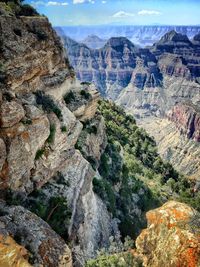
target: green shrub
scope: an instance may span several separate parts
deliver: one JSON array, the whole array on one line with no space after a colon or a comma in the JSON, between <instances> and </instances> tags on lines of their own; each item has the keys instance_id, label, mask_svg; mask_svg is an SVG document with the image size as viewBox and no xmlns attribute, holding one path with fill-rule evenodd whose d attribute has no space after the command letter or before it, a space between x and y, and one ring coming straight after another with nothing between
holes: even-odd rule
<instances>
[{"instance_id":1,"label":"green shrub","mask_svg":"<svg viewBox=\"0 0 200 267\"><path fill-rule=\"evenodd\" d=\"M20 6L20 9L18 13L17 11L17 15L24 16L38 16L39 14L36 10L35 8L28 4L24 4Z\"/></svg>"},{"instance_id":2,"label":"green shrub","mask_svg":"<svg viewBox=\"0 0 200 267\"><path fill-rule=\"evenodd\" d=\"M96 136L97 132L97 127L94 125L90 125L86 127L87 132L90 134L95 134Z\"/></svg>"},{"instance_id":3,"label":"green shrub","mask_svg":"<svg viewBox=\"0 0 200 267\"><path fill-rule=\"evenodd\" d=\"M59 120L62 120L62 114L61 110L57 105L53 99L49 96L44 94L43 92L39 91L38 91L35 93L36 97L36 101L38 105L42 105L43 110L47 112L47 113L54 112L56 116L57 116Z\"/></svg>"},{"instance_id":4,"label":"green shrub","mask_svg":"<svg viewBox=\"0 0 200 267\"><path fill-rule=\"evenodd\" d=\"M47 140L48 143L51 144L54 142L56 130L55 124L51 124L50 127L50 132L49 136Z\"/></svg>"},{"instance_id":5,"label":"green shrub","mask_svg":"<svg viewBox=\"0 0 200 267\"><path fill-rule=\"evenodd\" d=\"M81 82L81 85L87 85L87 86L91 85L91 82Z\"/></svg>"},{"instance_id":6,"label":"green shrub","mask_svg":"<svg viewBox=\"0 0 200 267\"><path fill-rule=\"evenodd\" d=\"M31 125L32 124L32 120L27 118L28 119L23 119L21 122L25 125Z\"/></svg>"},{"instance_id":7,"label":"green shrub","mask_svg":"<svg viewBox=\"0 0 200 267\"><path fill-rule=\"evenodd\" d=\"M110 211L114 216L116 212L116 197L112 187L110 183L107 181L103 179L100 180L95 177L93 179L93 189L96 194L104 200L107 206L109 212Z\"/></svg>"},{"instance_id":8,"label":"green shrub","mask_svg":"<svg viewBox=\"0 0 200 267\"><path fill-rule=\"evenodd\" d=\"M109 248L101 250L98 254L97 258L88 261L85 266L88 267L143 267L142 262L140 258L136 256L135 256L130 252L129 252L133 247L134 246L133 242L130 238L126 237L124 243L120 242L115 242L113 238L111 236L110 240L110 244Z\"/></svg>"},{"instance_id":9,"label":"green shrub","mask_svg":"<svg viewBox=\"0 0 200 267\"><path fill-rule=\"evenodd\" d=\"M71 211L68 206L66 199L62 197L51 197L48 201L46 198L44 194L43 193L39 193L36 198L31 200L31 211L38 215L38 216L44 220L51 226L53 230L66 239L67 237L67 228L69 224L69 221L71 217Z\"/></svg>"},{"instance_id":10,"label":"green shrub","mask_svg":"<svg viewBox=\"0 0 200 267\"><path fill-rule=\"evenodd\" d=\"M66 104L69 104L73 101L75 101L75 96L74 92L71 91L64 96L64 100Z\"/></svg>"},{"instance_id":11,"label":"green shrub","mask_svg":"<svg viewBox=\"0 0 200 267\"><path fill-rule=\"evenodd\" d=\"M81 90L80 93L81 97L82 96L87 100L89 100L91 97L90 93L85 90Z\"/></svg>"},{"instance_id":12,"label":"green shrub","mask_svg":"<svg viewBox=\"0 0 200 267\"><path fill-rule=\"evenodd\" d=\"M67 132L67 127L65 126L61 126L61 132Z\"/></svg>"},{"instance_id":13,"label":"green shrub","mask_svg":"<svg viewBox=\"0 0 200 267\"><path fill-rule=\"evenodd\" d=\"M45 149L41 148L43 149L40 149L37 151L35 156L35 160L39 160L41 158L45 151Z\"/></svg>"}]
</instances>

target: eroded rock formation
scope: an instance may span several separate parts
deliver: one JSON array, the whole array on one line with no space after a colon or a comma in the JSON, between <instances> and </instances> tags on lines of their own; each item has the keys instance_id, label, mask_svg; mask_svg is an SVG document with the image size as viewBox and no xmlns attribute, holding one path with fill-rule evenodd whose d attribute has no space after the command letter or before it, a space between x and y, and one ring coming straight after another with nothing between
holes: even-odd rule
<instances>
[{"instance_id":1,"label":"eroded rock formation","mask_svg":"<svg viewBox=\"0 0 200 267\"><path fill-rule=\"evenodd\" d=\"M179 104L174 107L168 114L168 118L175 123L175 124L182 134L184 134L190 139L192 139L198 142L200 142L200 111L198 107L193 105L190 103L182 103L184 104Z\"/></svg>"},{"instance_id":2,"label":"eroded rock formation","mask_svg":"<svg viewBox=\"0 0 200 267\"><path fill-rule=\"evenodd\" d=\"M150 211L146 214L148 222L148 228L142 231L142 232L136 241L137 252L143 255L143 262L144 266L153 267L158 267L162 266L171 267L177 267L181 266L186 267L198 267L200 262L200 246L199 233L194 219L195 211L185 204L173 201L169 201L160 208Z\"/></svg>"}]
</instances>

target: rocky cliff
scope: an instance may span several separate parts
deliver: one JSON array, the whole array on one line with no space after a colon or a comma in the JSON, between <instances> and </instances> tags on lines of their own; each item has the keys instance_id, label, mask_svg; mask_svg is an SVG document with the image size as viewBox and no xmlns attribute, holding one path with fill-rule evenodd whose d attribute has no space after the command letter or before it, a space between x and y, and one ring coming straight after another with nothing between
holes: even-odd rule
<instances>
[{"instance_id":1,"label":"rocky cliff","mask_svg":"<svg viewBox=\"0 0 200 267\"><path fill-rule=\"evenodd\" d=\"M31 256L30 262L36 267L39 263L43 266L72 266L71 252L65 242L70 240L74 245L73 253L77 266L86 259L93 256L98 248L108 243L112 228L112 219L101 199L96 196L92 189L92 182L95 172L89 162L85 160L81 153L74 147L83 127L83 122L94 117L97 107L99 96L95 89L87 84L81 84L75 79L74 72L67 59L61 41L52 28L47 18L38 15L30 16L16 16L2 4L1 8L0 25L1 32L0 39L0 57L1 63L0 68L0 144L1 148L0 171L0 198L2 199L0 220L1 224L1 233L6 236L11 236L21 245L27 248ZM100 120L97 133L93 139L88 139L88 153L95 156L98 162L106 144L104 120ZM69 104L70 94L76 96L76 105ZM59 235L54 232L42 219L46 220ZM27 210L35 212L39 217ZM63 228L58 224L59 219Z\"/></svg>"},{"instance_id":2,"label":"rocky cliff","mask_svg":"<svg viewBox=\"0 0 200 267\"><path fill-rule=\"evenodd\" d=\"M200 102L200 87L199 82L200 72L199 65L200 57L198 41L190 41L187 36L171 31L162 37L160 41L153 45L151 49L140 49L131 43L128 39L120 37L110 39L103 48L94 51L85 46L74 41L64 36L64 43L67 50L70 61L75 69L78 79L85 82L94 82L101 94L116 101L134 114L139 116L155 114L163 114L178 102L185 100L190 100L196 104ZM199 38L196 36L194 40Z\"/></svg>"},{"instance_id":3,"label":"rocky cliff","mask_svg":"<svg viewBox=\"0 0 200 267\"><path fill-rule=\"evenodd\" d=\"M182 103L184 104L179 104L174 107L168 114L168 116L169 120L173 121L182 134L184 134L190 139L192 139L198 142L200 142L200 111L198 107L193 105L190 103Z\"/></svg>"},{"instance_id":4,"label":"rocky cliff","mask_svg":"<svg viewBox=\"0 0 200 267\"><path fill-rule=\"evenodd\" d=\"M198 215L188 206L182 203L170 201L158 209L147 212L148 228L142 231L142 232L136 241L137 252L141 253L144 258L143 265L150 267L158 267L163 265L167 267L176 267L181 266L186 267L197 267L200 263L200 251L199 234L197 226L198 222Z\"/></svg>"}]
</instances>

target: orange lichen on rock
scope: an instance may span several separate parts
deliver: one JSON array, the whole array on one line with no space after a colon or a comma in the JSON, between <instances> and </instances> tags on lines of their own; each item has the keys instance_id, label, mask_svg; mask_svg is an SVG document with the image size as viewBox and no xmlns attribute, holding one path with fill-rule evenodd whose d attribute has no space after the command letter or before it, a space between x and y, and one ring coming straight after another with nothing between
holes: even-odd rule
<instances>
[{"instance_id":1,"label":"orange lichen on rock","mask_svg":"<svg viewBox=\"0 0 200 267\"><path fill-rule=\"evenodd\" d=\"M190 207L185 204L173 201L169 201L161 207L157 209L148 212L146 216L148 223L148 228L142 231L142 232L136 241L137 252L144 257L143 258L144 266L153 267L158 267L162 266L169 267L200 267L200 239L198 233L192 232L188 224L190 218L194 215L194 211Z\"/></svg>"},{"instance_id":2,"label":"orange lichen on rock","mask_svg":"<svg viewBox=\"0 0 200 267\"><path fill-rule=\"evenodd\" d=\"M10 236L6 236L0 235L0 267L31 267L27 260L28 256L28 254L27 250L23 247L17 244Z\"/></svg>"}]
</instances>

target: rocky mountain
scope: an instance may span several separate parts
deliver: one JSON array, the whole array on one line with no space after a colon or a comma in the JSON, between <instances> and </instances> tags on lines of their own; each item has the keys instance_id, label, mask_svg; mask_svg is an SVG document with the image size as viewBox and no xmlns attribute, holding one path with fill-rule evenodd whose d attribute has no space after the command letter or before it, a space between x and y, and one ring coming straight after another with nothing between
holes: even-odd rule
<instances>
[{"instance_id":1,"label":"rocky mountain","mask_svg":"<svg viewBox=\"0 0 200 267\"><path fill-rule=\"evenodd\" d=\"M109 101L102 100L94 85L84 82L80 83L76 78L60 39L45 16L40 16L32 7L18 3L0 2L0 167L0 254L0 266L17 266L71 267L90 266L90 259L96 257L99 250L107 251L112 243L111 236L125 257L129 254L130 247L126 247L122 240L129 234L134 242L142 228L146 227L145 213L151 209L159 206L171 199L182 201L199 210L199 192L194 190L194 183L181 175L168 163L163 161L158 154L155 142L143 129L138 128L132 115L127 115L123 109ZM122 41L126 49L124 60L130 67L138 64L137 60L130 62L139 54L142 59L145 52L148 58L142 60L147 72L159 73L158 69L148 62L156 62L156 57L149 51L140 51L124 38ZM118 38L114 38L107 44L110 51L108 58L112 55L111 47L114 46L119 58L122 52ZM141 261L146 261L144 257L151 257L151 253L142 252L142 246L145 242L141 241L138 247ZM144 86L157 86L161 81L148 77ZM181 208L182 203L176 202L176 209ZM192 219L188 206L187 219ZM162 229L158 228L161 243L162 237ZM133 267L137 258L132 254ZM69 41L77 50L76 43ZM112 60L112 65L116 66L116 62ZM82 44L84 49L90 49ZM198 266L198 261L193 262Z\"/></svg>"},{"instance_id":2,"label":"rocky mountain","mask_svg":"<svg viewBox=\"0 0 200 267\"><path fill-rule=\"evenodd\" d=\"M162 36L171 31L175 31L181 34L186 35L191 39L200 32L200 26L193 26L159 25L150 25L152 26L144 25L101 25L97 26L76 26L54 27L58 33L61 29L64 35L69 37L79 42L86 38L90 35L95 35L103 39L108 39L112 37L126 37L135 44L140 45L138 46L144 47L150 45L150 46L161 39Z\"/></svg>"},{"instance_id":3,"label":"rocky mountain","mask_svg":"<svg viewBox=\"0 0 200 267\"><path fill-rule=\"evenodd\" d=\"M94 49L98 49L104 46L106 42L106 40L104 40L95 35L90 35L88 36L83 40L81 42L88 46L90 48Z\"/></svg>"},{"instance_id":4,"label":"rocky mountain","mask_svg":"<svg viewBox=\"0 0 200 267\"><path fill-rule=\"evenodd\" d=\"M64 41L70 61L74 67L78 78L84 82L94 82L101 93L107 97L116 101L127 109L132 111L137 115L141 115L144 113L163 114L172 107L177 102L184 100L190 100L197 104L200 102L200 90L199 79L200 75L199 64L200 57L198 43L193 44L187 37L173 31L168 33L157 43L150 49L139 49L127 39L122 37L118 38L111 38L102 49L94 51L85 46L65 37Z\"/></svg>"}]
</instances>

